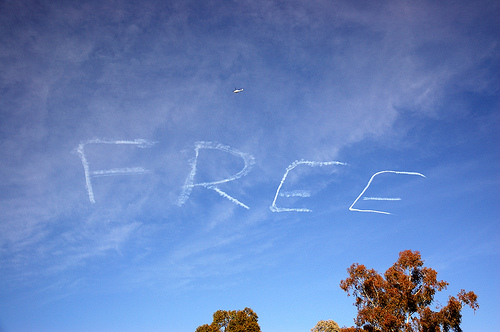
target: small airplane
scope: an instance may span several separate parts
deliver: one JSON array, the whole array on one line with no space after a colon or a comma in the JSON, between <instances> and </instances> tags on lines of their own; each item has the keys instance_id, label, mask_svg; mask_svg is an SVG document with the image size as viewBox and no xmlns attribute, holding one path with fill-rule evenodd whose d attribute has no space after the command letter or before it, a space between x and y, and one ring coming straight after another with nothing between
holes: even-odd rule
<instances>
[{"instance_id":1,"label":"small airplane","mask_svg":"<svg viewBox=\"0 0 500 332\"><path fill-rule=\"evenodd\" d=\"M239 89L235 88L233 91L233 93L238 93L243 91L244 89L243 88Z\"/></svg>"}]
</instances>

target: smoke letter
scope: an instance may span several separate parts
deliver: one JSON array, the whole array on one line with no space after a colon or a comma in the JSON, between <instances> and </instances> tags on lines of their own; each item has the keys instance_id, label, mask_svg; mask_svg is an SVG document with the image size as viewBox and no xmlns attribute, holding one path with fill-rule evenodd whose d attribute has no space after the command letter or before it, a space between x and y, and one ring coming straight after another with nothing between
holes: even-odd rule
<instances>
[{"instance_id":1,"label":"smoke letter","mask_svg":"<svg viewBox=\"0 0 500 332\"><path fill-rule=\"evenodd\" d=\"M255 163L254 157L249 154L241 152L228 146L212 142L199 141L195 143L195 156L191 163L191 171L187 178L183 187L183 190L178 200L178 205L181 206L187 201L193 188L193 187L200 186L213 190L223 197L226 198L232 202L249 210L249 207L221 190L216 186L219 184L230 182L248 174ZM219 181L198 183L194 183L193 184L197 169L197 162L200 149L211 149L224 151L237 157L241 157L244 162L244 168L236 174L228 178Z\"/></svg>"},{"instance_id":2,"label":"smoke letter","mask_svg":"<svg viewBox=\"0 0 500 332\"><path fill-rule=\"evenodd\" d=\"M299 161L297 160L287 167L285 172L279 185L275 196L271 206L270 205L270 210L274 212L311 212L311 210L306 208L284 208L276 207L276 201L279 195L282 196L288 197L292 196L309 197L311 193L304 191L292 191L294 192L280 194L280 191L287 176L290 171L299 165L303 165L304 164L312 167L336 165L348 165L344 163L336 161L324 162L309 161L301 160Z\"/></svg>"},{"instance_id":3,"label":"smoke letter","mask_svg":"<svg viewBox=\"0 0 500 332\"><path fill-rule=\"evenodd\" d=\"M380 174L389 173L405 175L415 175L420 176L426 178L423 174L415 172L411 172L389 171L381 171L376 173L370 178L370 179L368 183L361 193L352 204L349 208L350 211L364 212L368 212L391 215L391 213L383 211L373 210L365 210L357 209L353 208L353 207L362 196L368 188L375 177ZM364 200L390 201L398 201L402 199L398 198L375 197L374 197L365 197Z\"/></svg>"},{"instance_id":4,"label":"smoke letter","mask_svg":"<svg viewBox=\"0 0 500 332\"><path fill-rule=\"evenodd\" d=\"M84 149L87 144L114 144L119 145L123 144L130 145L134 145L140 148L150 147L156 143L142 139L128 140L119 140L113 141L109 140L95 139L80 143L76 150L81 160L84 170L86 185L87 190L90 202L94 205L95 199L92 186L91 177L108 176L131 174L144 174L149 172L149 171L141 167L108 169L104 170L90 171L90 167L85 155Z\"/></svg>"}]
</instances>

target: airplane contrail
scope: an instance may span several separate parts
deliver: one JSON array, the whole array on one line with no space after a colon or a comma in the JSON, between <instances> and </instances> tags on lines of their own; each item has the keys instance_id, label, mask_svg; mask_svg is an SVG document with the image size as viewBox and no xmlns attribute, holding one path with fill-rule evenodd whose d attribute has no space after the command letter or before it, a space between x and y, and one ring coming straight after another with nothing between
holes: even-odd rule
<instances>
[{"instance_id":1,"label":"airplane contrail","mask_svg":"<svg viewBox=\"0 0 500 332\"><path fill-rule=\"evenodd\" d=\"M310 191L302 190L294 190L296 191L292 191L284 192L279 194L280 197L310 197L311 195Z\"/></svg>"},{"instance_id":2,"label":"airplane contrail","mask_svg":"<svg viewBox=\"0 0 500 332\"><path fill-rule=\"evenodd\" d=\"M94 138L80 144L80 146L93 143L94 144L120 144L137 145L137 147L142 148L150 147L155 144L157 143L157 142L144 139L124 140L110 140L104 139Z\"/></svg>"},{"instance_id":3,"label":"airplane contrail","mask_svg":"<svg viewBox=\"0 0 500 332\"><path fill-rule=\"evenodd\" d=\"M221 195L222 197L226 198L232 202L243 207L244 208L249 209L249 207L243 203L231 196L224 192L218 188L214 186L206 187L215 191Z\"/></svg>"},{"instance_id":4,"label":"airplane contrail","mask_svg":"<svg viewBox=\"0 0 500 332\"><path fill-rule=\"evenodd\" d=\"M221 190L214 185L230 182L248 174L255 163L255 158L251 155L234 149L229 146L213 142L199 141L195 143L195 156L191 161L191 171L187 178L183 187L183 190L178 200L178 205L181 206L186 202L194 186L201 186L215 191L223 197L224 197L236 204L248 209L250 208L239 201ZM233 176L222 180L210 182L194 183L194 179L197 169L197 163L200 149L211 149L223 151L243 159L244 163L244 168Z\"/></svg>"},{"instance_id":5,"label":"airplane contrail","mask_svg":"<svg viewBox=\"0 0 500 332\"><path fill-rule=\"evenodd\" d=\"M376 176L385 173L389 173L407 175L415 175L420 176L426 178L423 174L416 172L409 172L395 171L389 170L387 171L381 171L374 174L370 179L368 183L361 193L351 205L349 208L350 211L364 212L368 212L391 215L391 213L383 211L373 210L367 210L357 209L353 208L353 207L365 192L368 188L375 177ZM398 198L379 198L369 197L368 200L375 200L394 201L401 200Z\"/></svg>"},{"instance_id":6,"label":"airplane contrail","mask_svg":"<svg viewBox=\"0 0 500 332\"><path fill-rule=\"evenodd\" d=\"M402 199L400 198L394 198L378 197L364 197L363 200L367 200L380 201L399 201Z\"/></svg>"},{"instance_id":7,"label":"airplane contrail","mask_svg":"<svg viewBox=\"0 0 500 332\"><path fill-rule=\"evenodd\" d=\"M92 185L90 179L89 169L89 165L84 152L84 147L85 143L80 143L77 149L77 153L79 154L84 170L86 185L87 192L91 203L95 203L95 199L94 197Z\"/></svg>"},{"instance_id":8,"label":"airplane contrail","mask_svg":"<svg viewBox=\"0 0 500 332\"><path fill-rule=\"evenodd\" d=\"M142 167L133 167L131 168L118 168L114 169L102 170L93 171L92 170L91 175L96 177L105 176L109 176L122 175L132 173L143 174L150 173L150 171L145 169Z\"/></svg>"},{"instance_id":9,"label":"airplane contrail","mask_svg":"<svg viewBox=\"0 0 500 332\"><path fill-rule=\"evenodd\" d=\"M142 174L149 173L149 171L141 167L123 168L119 168L104 170L90 171L89 164L85 155L84 148L86 144L112 144L119 145L123 144L130 145L134 145L140 148L147 148L157 143L143 139L127 140L110 140L95 138L78 144L76 151L80 157L84 170L85 179L86 183L86 187L90 202L94 205L95 199L91 179L91 177L122 175L127 174Z\"/></svg>"},{"instance_id":10,"label":"airplane contrail","mask_svg":"<svg viewBox=\"0 0 500 332\"><path fill-rule=\"evenodd\" d=\"M311 212L311 210L306 208L284 208L276 207L276 201L279 195L279 193L284 183L289 172L296 167L300 165L307 165L313 167L319 167L335 165L340 165L344 166L348 164L336 161L322 162L301 160L297 160L287 167L285 172L279 185L275 196L273 201L270 207L271 211L276 212ZM305 194L305 191L297 191L298 195L294 196L299 196ZM301 196L304 197L309 197L310 193L309 196Z\"/></svg>"}]
</instances>

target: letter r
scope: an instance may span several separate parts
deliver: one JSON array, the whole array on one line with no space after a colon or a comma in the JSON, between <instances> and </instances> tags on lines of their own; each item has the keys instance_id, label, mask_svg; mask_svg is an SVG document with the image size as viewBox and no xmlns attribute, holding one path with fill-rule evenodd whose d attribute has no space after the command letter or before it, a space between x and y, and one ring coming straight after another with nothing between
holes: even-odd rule
<instances>
[{"instance_id":1,"label":"letter r","mask_svg":"<svg viewBox=\"0 0 500 332\"><path fill-rule=\"evenodd\" d=\"M181 194L178 200L178 205L181 206L188 200L191 192L194 187L199 186L213 190L230 201L247 209L249 209L249 207L238 200L219 189L217 185L235 180L248 174L252 168L255 162L252 155L239 151L228 146L212 142L199 141L195 143L195 156L191 163L191 171L186 180ZM226 179L210 182L194 183L194 179L197 169L197 163L200 149L207 149L220 150L241 158L244 160L244 167L241 171Z\"/></svg>"}]
</instances>

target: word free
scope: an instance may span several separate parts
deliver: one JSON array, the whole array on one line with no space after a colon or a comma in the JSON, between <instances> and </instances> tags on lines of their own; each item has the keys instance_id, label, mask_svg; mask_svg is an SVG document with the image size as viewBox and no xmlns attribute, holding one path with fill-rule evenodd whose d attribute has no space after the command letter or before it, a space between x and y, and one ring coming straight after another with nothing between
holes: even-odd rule
<instances>
[{"instance_id":1,"label":"word free","mask_svg":"<svg viewBox=\"0 0 500 332\"><path fill-rule=\"evenodd\" d=\"M193 189L199 187L214 191L222 197L243 208L250 209L247 205L219 188L221 184L234 181L248 174L252 169L255 163L255 158L250 154L240 151L229 146L214 142L200 141L194 143L194 157L190 162L191 169L182 188L177 204L181 206L188 200ZM146 174L150 171L142 167L119 168L92 170L86 156L85 151L86 146L93 144L124 145L128 145L140 148L149 148L157 143L143 139L127 140L108 140L95 138L79 144L75 151L79 155L84 171L86 188L89 200L91 204L96 203L93 188L92 179L96 177L105 176L128 175ZM199 152L205 149L209 149L222 151L242 160L244 165L240 171L222 180L207 182L195 182L195 177L197 173ZM284 192L282 189L287 177L297 166L302 165L310 167L347 166L347 163L336 161L318 161L296 160L286 168L276 191L273 201L269 207L272 212L312 212L306 208L290 208L277 206L277 197L309 197L311 192L302 190ZM354 212L363 212L385 214L391 214L386 211L362 209L355 208L356 203L361 199L379 201L398 201L402 198L394 197L369 197L363 196L376 176L387 173L409 176L417 176L425 178L423 174L416 172L385 170L374 173L365 187L348 209Z\"/></svg>"}]
</instances>

